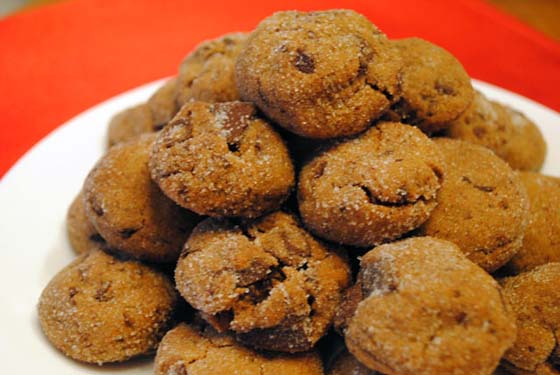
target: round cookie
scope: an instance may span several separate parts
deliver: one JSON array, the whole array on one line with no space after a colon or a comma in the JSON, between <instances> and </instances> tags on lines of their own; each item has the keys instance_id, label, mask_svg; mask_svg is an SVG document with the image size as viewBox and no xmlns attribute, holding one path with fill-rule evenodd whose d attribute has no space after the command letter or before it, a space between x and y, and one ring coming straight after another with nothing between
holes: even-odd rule
<instances>
[{"instance_id":1,"label":"round cookie","mask_svg":"<svg viewBox=\"0 0 560 375\"><path fill-rule=\"evenodd\" d=\"M299 209L303 220L308 228L317 235L328 240L348 245L366 247L397 238L421 225L427 219L436 205L436 196L441 184L443 169L443 161L437 146L417 128L403 124L386 122L379 124L358 137L339 144L317 156L304 166L299 177L298 193Z\"/></svg>"},{"instance_id":2,"label":"round cookie","mask_svg":"<svg viewBox=\"0 0 560 375\"><path fill-rule=\"evenodd\" d=\"M109 147L128 141L142 134L153 132L154 130L153 126L154 122L152 112L148 104L143 103L121 111L112 117L109 123L107 137L107 142Z\"/></svg>"},{"instance_id":3,"label":"round cookie","mask_svg":"<svg viewBox=\"0 0 560 375\"><path fill-rule=\"evenodd\" d=\"M131 141L112 147L87 176L84 185L84 193L86 214L98 232L106 241L110 248L140 259L155 262L174 262L178 257L182 247L192 229L199 220L197 215L182 208L166 197L151 179L148 164L150 149L155 139L155 134L146 134Z\"/></svg>"},{"instance_id":4,"label":"round cookie","mask_svg":"<svg viewBox=\"0 0 560 375\"><path fill-rule=\"evenodd\" d=\"M458 60L447 51L440 47L419 38L408 38L406 39L392 41L392 45L399 53L403 62L400 78L401 98L392 108L395 113L400 116L402 122L419 126L425 133L431 133L439 131L449 126L449 122L460 116L467 108L473 99L474 93L471 83L470 78Z\"/></svg>"},{"instance_id":5,"label":"round cookie","mask_svg":"<svg viewBox=\"0 0 560 375\"><path fill-rule=\"evenodd\" d=\"M244 347L237 343L229 336L218 333L209 327L196 327L184 324L180 324L166 334L159 347L155 361L155 375L183 374L194 375L228 375L232 374L253 375L277 375L282 374L323 375L322 365L319 356L315 351L296 355L276 354L263 354Z\"/></svg>"},{"instance_id":6,"label":"round cookie","mask_svg":"<svg viewBox=\"0 0 560 375\"><path fill-rule=\"evenodd\" d=\"M522 114L508 107L496 102L488 100L482 93L476 91L474 99L470 106L458 119L452 121L446 133L449 137L462 140L481 145L490 149L509 164L513 169L526 170L540 170L546 155L546 144L538 127Z\"/></svg>"},{"instance_id":7,"label":"round cookie","mask_svg":"<svg viewBox=\"0 0 560 375\"><path fill-rule=\"evenodd\" d=\"M345 349L335 360L327 375L381 375L377 372L368 368L361 363L351 354Z\"/></svg>"},{"instance_id":8,"label":"round cookie","mask_svg":"<svg viewBox=\"0 0 560 375\"><path fill-rule=\"evenodd\" d=\"M182 206L200 214L216 217L230 216L255 217L278 208L287 199L294 184L294 172L289 153L281 138L268 123L258 117L251 103L235 102L211 104L200 102L186 103L177 115L159 134L151 152L150 165L152 176L166 195Z\"/></svg>"},{"instance_id":9,"label":"round cookie","mask_svg":"<svg viewBox=\"0 0 560 375\"><path fill-rule=\"evenodd\" d=\"M445 178L437 197L437 205L430 217L420 228L419 233L448 240L460 246L469 259L489 272L493 272L509 261L521 247L523 236L527 223L528 204L526 192L519 178L504 161L499 158L491 151L483 147L462 141L441 138L434 140L443 154L446 163Z\"/></svg>"},{"instance_id":10,"label":"round cookie","mask_svg":"<svg viewBox=\"0 0 560 375\"><path fill-rule=\"evenodd\" d=\"M240 100L235 81L234 68L236 59L247 38L248 34L242 33L231 33L209 41L205 41L186 57L180 66L176 94L179 107L192 100L211 102L226 102Z\"/></svg>"},{"instance_id":11,"label":"round cookie","mask_svg":"<svg viewBox=\"0 0 560 375\"><path fill-rule=\"evenodd\" d=\"M560 331L560 263L550 263L538 267L529 272L502 280L505 300L510 304L517 317L518 334L514 345L505 354L505 360L515 367L526 371L537 372L546 370L546 367L552 367L560 365L560 351L559 347Z\"/></svg>"},{"instance_id":12,"label":"round cookie","mask_svg":"<svg viewBox=\"0 0 560 375\"><path fill-rule=\"evenodd\" d=\"M326 332L330 325L344 289L350 281L350 270L345 258L316 240L304 230L293 216L282 212L275 212L252 223L237 225L231 221L208 219L197 226L185 245L184 252L178 262L175 276L177 288L183 297L195 308L201 311L204 318L219 330L232 330L242 342L260 349L288 352L299 352L309 350Z\"/></svg>"},{"instance_id":13,"label":"round cookie","mask_svg":"<svg viewBox=\"0 0 560 375\"><path fill-rule=\"evenodd\" d=\"M236 79L241 99L253 102L269 117L286 129L305 137L322 139L353 135L367 129L372 121L380 117L399 96L398 72L401 67L399 56L389 45L387 37L363 16L351 10L331 10L327 11L304 12L292 11L278 12L262 21L248 39L236 62Z\"/></svg>"},{"instance_id":14,"label":"round cookie","mask_svg":"<svg viewBox=\"0 0 560 375\"><path fill-rule=\"evenodd\" d=\"M92 247L104 242L103 238L98 233L86 214L85 205L82 191L81 190L68 209L66 219L66 226L68 238L72 249L78 254L86 252Z\"/></svg>"},{"instance_id":15,"label":"round cookie","mask_svg":"<svg viewBox=\"0 0 560 375\"><path fill-rule=\"evenodd\" d=\"M136 261L118 259L98 249L93 249L78 258L55 276L41 294L38 307L40 323L44 333L50 342L67 356L79 361L98 364L123 361L135 356L149 353L155 350L159 342L172 322L172 317L177 300L177 296L172 283L162 274Z\"/></svg>"},{"instance_id":16,"label":"round cookie","mask_svg":"<svg viewBox=\"0 0 560 375\"><path fill-rule=\"evenodd\" d=\"M529 172L520 172L518 175L527 192L529 203L528 223L521 248L508 264L506 268L515 274L531 270L537 266L551 262L560 262L560 178Z\"/></svg>"},{"instance_id":17,"label":"round cookie","mask_svg":"<svg viewBox=\"0 0 560 375\"><path fill-rule=\"evenodd\" d=\"M174 78L170 79L164 84L151 96L147 102L147 104L152 114L152 123L153 130L159 130L169 122L178 111L179 109L176 99L177 85L178 78Z\"/></svg>"},{"instance_id":18,"label":"round cookie","mask_svg":"<svg viewBox=\"0 0 560 375\"><path fill-rule=\"evenodd\" d=\"M448 241L427 237L417 237L376 247L362 257L359 277L365 298L358 306L345 332L345 341L350 352L361 362L371 369L390 375L454 375L491 374L498 364L501 357L514 341L516 332L515 319L502 299L500 286L492 277L466 258L456 246Z\"/></svg>"}]
</instances>

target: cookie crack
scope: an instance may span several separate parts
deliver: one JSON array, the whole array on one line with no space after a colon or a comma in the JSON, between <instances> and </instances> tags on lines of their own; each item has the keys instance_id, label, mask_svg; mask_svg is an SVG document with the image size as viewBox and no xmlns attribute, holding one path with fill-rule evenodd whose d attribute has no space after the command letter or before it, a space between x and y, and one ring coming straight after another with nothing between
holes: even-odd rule
<instances>
[{"instance_id":1,"label":"cookie crack","mask_svg":"<svg viewBox=\"0 0 560 375\"><path fill-rule=\"evenodd\" d=\"M495 186L481 185L473 183L473 181L467 176L462 176L461 180L466 183L470 185L476 189L481 191L487 193L493 192L496 188Z\"/></svg>"}]
</instances>

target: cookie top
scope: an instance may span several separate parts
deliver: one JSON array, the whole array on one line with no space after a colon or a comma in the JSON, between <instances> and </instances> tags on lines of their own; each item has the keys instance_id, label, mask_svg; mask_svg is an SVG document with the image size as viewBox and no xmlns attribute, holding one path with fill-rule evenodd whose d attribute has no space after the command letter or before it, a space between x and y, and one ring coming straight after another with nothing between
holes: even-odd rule
<instances>
[{"instance_id":1,"label":"cookie top","mask_svg":"<svg viewBox=\"0 0 560 375\"><path fill-rule=\"evenodd\" d=\"M152 112L148 104L143 103L121 111L112 117L109 123L107 137L107 143L109 147L121 143L128 141L142 134L154 131L153 123L154 123Z\"/></svg>"},{"instance_id":2,"label":"cookie top","mask_svg":"<svg viewBox=\"0 0 560 375\"><path fill-rule=\"evenodd\" d=\"M237 343L229 336L218 333L209 327L200 327L184 324L180 324L167 333L160 344L155 361L155 375L183 374L196 375L229 375L233 374L256 375L298 374L307 375L323 375L322 366L318 353L314 352L292 355L281 354L267 355L248 349Z\"/></svg>"},{"instance_id":3,"label":"cookie top","mask_svg":"<svg viewBox=\"0 0 560 375\"><path fill-rule=\"evenodd\" d=\"M518 177L504 161L499 158L491 151L483 147L462 141L441 138L435 140L445 159L445 178L437 197L437 205L430 217L420 228L420 233L448 240L460 246L469 259L491 273L509 261L520 248L527 223L528 204L526 192Z\"/></svg>"},{"instance_id":4,"label":"cookie top","mask_svg":"<svg viewBox=\"0 0 560 375\"><path fill-rule=\"evenodd\" d=\"M183 61L180 66L176 92L177 103L180 107L186 103L193 100L211 102L226 102L240 100L235 81L234 70L235 61L247 38L247 33L230 33L215 39L203 42L194 49Z\"/></svg>"},{"instance_id":5,"label":"cookie top","mask_svg":"<svg viewBox=\"0 0 560 375\"><path fill-rule=\"evenodd\" d=\"M528 224L524 234L523 243L520 249L506 267L515 274L531 270L537 266L551 262L560 262L560 178L529 172L520 172L518 175L527 192L529 201Z\"/></svg>"},{"instance_id":6,"label":"cookie top","mask_svg":"<svg viewBox=\"0 0 560 375\"><path fill-rule=\"evenodd\" d=\"M547 147L543 137L537 126L522 114L502 104L489 100L481 93L476 91L474 99L466 111L457 119L452 121L446 133L449 137L462 140L481 145L490 149L509 164L513 169L526 170L539 170L544 162Z\"/></svg>"},{"instance_id":7,"label":"cookie top","mask_svg":"<svg viewBox=\"0 0 560 375\"><path fill-rule=\"evenodd\" d=\"M505 355L505 360L517 368L529 371L534 371L546 365L554 365L559 363L560 359L559 339L560 335L560 287L560 263L550 263L538 267L531 271L514 277L503 279L502 284L505 298L516 314L518 330L517 338L513 346Z\"/></svg>"},{"instance_id":8,"label":"cookie top","mask_svg":"<svg viewBox=\"0 0 560 375\"><path fill-rule=\"evenodd\" d=\"M293 216L282 212L275 212L252 223L237 225L231 221L208 219L198 225L185 245L184 251L177 265L175 276L177 287L183 297L194 307L202 312L204 318L219 329L229 329L235 332L242 342L261 349L289 352L298 352L308 350L324 335L330 325L341 296L342 290L350 282L350 270L345 258L316 240L304 230Z\"/></svg>"},{"instance_id":9,"label":"cookie top","mask_svg":"<svg viewBox=\"0 0 560 375\"><path fill-rule=\"evenodd\" d=\"M502 300L500 287L492 277L466 258L456 246L448 241L427 237L418 237L379 246L362 257L359 279L363 288L364 299L358 306L344 335L349 351L361 362L371 369L388 374L416 375L473 374L490 374L497 366L502 355L515 339L515 319Z\"/></svg>"},{"instance_id":10,"label":"cookie top","mask_svg":"<svg viewBox=\"0 0 560 375\"><path fill-rule=\"evenodd\" d=\"M308 12L288 11L276 13L262 21L248 39L238 58L236 65L236 80L241 98L253 102L269 117L286 129L305 137L322 139L352 135L364 130L387 109L399 95L398 72L401 66L398 56L389 46L386 36L363 16L349 9Z\"/></svg>"},{"instance_id":11,"label":"cookie top","mask_svg":"<svg viewBox=\"0 0 560 375\"><path fill-rule=\"evenodd\" d=\"M474 91L471 84L470 78L459 61L447 51L440 47L419 38L409 38L390 42L393 46L397 50L403 62L400 78L401 98L393 107L393 111L400 115L403 122L416 125L421 128L424 132L433 133L448 127L449 122L455 119L465 111L473 99Z\"/></svg>"},{"instance_id":12,"label":"cookie top","mask_svg":"<svg viewBox=\"0 0 560 375\"><path fill-rule=\"evenodd\" d=\"M174 77L165 82L148 100L147 104L151 111L154 130L159 130L169 122L179 109L176 99L177 87L178 78Z\"/></svg>"},{"instance_id":13,"label":"cookie top","mask_svg":"<svg viewBox=\"0 0 560 375\"><path fill-rule=\"evenodd\" d=\"M90 221L86 214L83 191L80 191L68 209L66 219L66 226L68 238L72 249L78 254L83 253L100 243L104 243L104 239L98 234L96 229Z\"/></svg>"},{"instance_id":14,"label":"cookie top","mask_svg":"<svg viewBox=\"0 0 560 375\"><path fill-rule=\"evenodd\" d=\"M316 157L303 167L299 177L298 194L299 207L302 218L308 228L320 237L343 244L366 247L397 238L421 225L427 219L436 205L436 195L441 185L443 173L443 161L437 146L417 128L399 123L381 123L354 139L340 143Z\"/></svg>"},{"instance_id":15,"label":"cookie top","mask_svg":"<svg viewBox=\"0 0 560 375\"><path fill-rule=\"evenodd\" d=\"M151 152L150 165L152 176L166 195L182 206L200 214L216 217L230 216L255 217L279 207L288 196L294 184L294 172L289 153L281 138L267 122L257 116L254 106L250 103L236 102L210 104L201 102L191 102L182 107L179 113L159 134Z\"/></svg>"},{"instance_id":16,"label":"cookie top","mask_svg":"<svg viewBox=\"0 0 560 375\"><path fill-rule=\"evenodd\" d=\"M155 350L160 340L172 322L172 316L177 300L177 296L172 283L162 274L145 265L135 261L118 259L96 248L82 255L56 275L42 292L39 302L38 309L41 328L51 343L66 355L79 361L100 364L127 360L131 357L149 353Z\"/></svg>"},{"instance_id":17,"label":"cookie top","mask_svg":"<svg viewBox=\"0 0 560 375\"><path fill-rule=\"evenodd\" d=\"M88 175L84 184L85 207L87 215L95 228L111 248L140 259L156 262L171 262L176 260L191 230L199 220L198 216L180 207L164 195L156 184L151 180L148 165L150 149L155 139L155 134L147 134L128 142L113 147L101 159Z\"/></svg>"}]
</instances>

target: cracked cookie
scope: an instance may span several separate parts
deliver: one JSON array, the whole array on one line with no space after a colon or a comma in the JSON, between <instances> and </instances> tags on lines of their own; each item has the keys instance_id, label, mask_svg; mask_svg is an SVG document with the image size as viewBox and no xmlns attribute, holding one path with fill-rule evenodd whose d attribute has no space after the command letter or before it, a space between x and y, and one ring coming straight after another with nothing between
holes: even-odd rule
<instances>
[{"instance_id":1,"label":"cracked cookie","mask_svg":"<svg viewBox=\"0 0 560 375\"><path fill-rule=\"evenodd\" d=\"M56 275L42 292L39 302L38 309L41 328L50 342L67 356L82 362L102 364L123 361L135 356L153 352L171 323L177 297L173 284L162 274L145 265L133 260L121 260L104 252L98 248L82 255Z\"/></svg>"},{"instance_id":2,"label":"cracked cookie","mask_svg":"<svg viewBox=\"0 0 560 375\"><path fill-rule=\"evenodd\" d=\"M557 374L560 370L560 287L560 263L551 263L537 267L529 272L502 280L505 300L511 305L517 317L518 335L513 347L508 350L503 358L517 369L538 373L546 373L547 367L551 370L550 374Z\"/></svg>"},{"instance_id":3,"label":"cracked cookie","mask_svg":"<svg viewBox=\"0 0 560 375\"><path fill-rule=\"evenodd\" d=\"M476 90L474 99L468 109L457 119L452 121L445 134L451 138L459 139L484 146L490 149L509 164L513 169L524 170L539 170L544 162L547 147L543 137L537 126L524 115L506 106L488 99L481 93Z\"/></svg>"},{"instance_id":4,"label":"cracked cookie","mask_svg":"<svg viewBox=\"0 0 560 375\"><path fill-rule=\"evenodd\" d=\"M248 34L244 33L231 33L212 40L206 41L199 45L193 52L188 55L180 65L177 86L177 102L180 107L189 101L226 102L240 100L235 81L234 68L236 59L247 38Z\"/></svg>"},{"instance_id":5,"label":"cracked cookie","mask_svg":"<svg viewBox=\"0 0 560 375\"><path fill-rule=\"evenodd\" d=\"M492 374L504 352L510 347L515 338L515 318L502 299L500 286L492 277L466 258L457 246L447 241L428 237L417 237L376 247L362 257L359 277L363 290L364 300L359 303L345 331L345 340L349 350L357 359L371 369L391 375L470 375L474 374L487 375Z\"/></svg>"},{"instance_id":6,"label":"cracked cookie","mask_svg":"<svg viewBox=\"0 0 560 375\"><path fill-rule=\"evenodd\" d=\"M399 96L398 73L401 66L398 54L390 47L387 37L363 16L351 10L331 10L327 11L304 12L292 11L278 12L262 21L249 37L236 62L236 79L241 98L253 102L269 117L286 129L305 137L322 139L353 135L367 129L372 121L380 117Z\"/></svg>"},{"instance_id":7,"label":"cracked cookie","mask_svg":"<svg viewBox=\"0 0 560 375\"><path fill-rule=\"evenodd\" d=\"M437 197L437 205L430 217L420 228L419 233L448 240L458 245L468 258L489 272L493 272L509 261L521 247L528 216L528 202L526 192L519 178L511 168L491 151L483 147L462 141L441 138L435 140L445 159L445 178Z\"/></svg>"},{"instance_id":8,"label":"cracked cookie","mask_svg":"<svg viewBox=\"0 0 560 375\"><path fill-rule=\"evenodd\" d=\"M299 209L305 225L318 236L342 244L366 247L397 238L421 225L427 219L436 205L436 196L441 184L443 171L442 157L436 145L416 127L388 122L379 124L358 137L338 144L314 158L302 170L299 177L298 193Z\"/></svg>"},{"instance_id":9,"label":"cracked cookie","mask_svg":"<svg viewBox=\"0 0 560 375\"><path fill-rule=\"evenodd\" d=\"M416 125L427 133L433 133L448 127L450 121L454 120L465 111L473 99L474 91L472 87L470 78L458 60L447 51L440 47L419 38L409 38L405 39L392 41L392 45L400 55L403 62L399 78L401 93L401 98L391 109L404 123Z\"/></svg>"},{"instance_id":10,"label":"cracked cookie","mask_svg":"<svg viewBox=\"0 0 560 375\"><path fill-rule=\"evenodd\" d=\"M68 239L73 250L78 254L84 253L96 245L105 241L103 239L98 233L86 214L85 205L83 195L83 191L80 192L73 201L67 212L66 225Z\"/></svg>"},{"instance_id":11,"label":"cracked cookie","mask_svg":"<svg viewBox=\"0 0 560 375\"><path fill-rule=\"evenodd\" d=\"M166 334L159 347L155 361L155 375L162 375L229 375L233 374L252 375L278 375L287 374L310 375L323 375L322 364L318 355L315 351L295 355L279 354L265 354L244 347L227 335L218 333L210 327L197 327L184 324L180 324Z\"/></svg>"},{"instance_id":12,"label":"cracked cookie","mask_svg":"<svg viewBox=\"0 0 560 375\"><path fill-rule=\"evenodd\" d=\"M170 79L166 82L148 99L147 104L152 114L152 126L155 131L159 130L165 126L173 117L178 112L179 107L176 101L176 95L178 78L174 78Z\"/></svg>"},{"instance_id":13,"label":"cracked cookie","mask_svg":"<svg viewBox=\"0 0 560 375\"><path fill-rule=\"evenodd\" d=\"M508 264L506 268L516 274L530 270L537 266L551 262L560 262L560 178L529 172L520 172L518 176L526 189L529 201L528 224L524 234L523 242L521 248Z\"/></svg>"},{"instance_id":14,"label":"cracked cookie","mask_svg":"<svg viewBox=\"0 0 560 375\"><path fill-rule=\"evenodd\" d=\"M84 185L85 210L88 217L97 231L106 241L110 248L140 259L155 262L174 262L178 257L182 247L189 235L191 230L199 220L197 215L182 208L166 197L151 179L148 164L150 149L155 139L155 134L146 134L131 141L112 147L87 176Z\"/></svg>"},{"instance_id":15,"label":"cracked cookie","mask_svg":"<svg viewBox=\"0 0 560 375\"><path fill-rule=\"evenodd\" d=\"M213 104L200 102L194 102L184 105L176 117L159 134L151 152L150 167L152 176L166 195L182 206L200 214L216 217L230 216L249 217L256 217L278 208L288 197L294 184L294 170L289 153L282 139L267 122L256 115L255 108L251 103L235 102Z\"/></svg>"},{"instance_id":16,"label":"cracked cookie","mask_svg":"<svg viewBox=\"0 0 560 375\"><path fill-rule=\"evenodd\" d=\"M204 318L219 330L232 330L241 342L260 349L288 352L299 352L309 350L326 332L331 323L343 290L350 282L350 270L346 259L339 252L329 249L306 232L292 215L281 212L275 212L254 222L236 224L230 220L207 219L196 227L186 244L175 273L177 288L181 294L192 306L201 311Z\"/></svg>"}]
</instances>

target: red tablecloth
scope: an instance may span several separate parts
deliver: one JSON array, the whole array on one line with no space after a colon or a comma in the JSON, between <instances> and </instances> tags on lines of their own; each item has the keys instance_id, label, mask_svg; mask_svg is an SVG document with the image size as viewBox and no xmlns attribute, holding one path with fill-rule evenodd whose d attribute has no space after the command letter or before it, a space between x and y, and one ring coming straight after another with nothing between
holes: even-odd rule
<instances>
[{"instance_id":1,"label":"red tablecloth","mask_svg":"<svg viewBox=\"0 0 560 375\"><path fill-rule=\"evenodd\" d=\"M239 0L228 2L216 0L79 0L66 2L15 15L0 21L0 177L31 146L60 124L89 107L116 94L152 80L174 74L183 56L202 40L235 30L250 30L263 18L276 10L291 9L352 8L366 15L391 37L420 36L445 47L458 57L472 76L501 86L529 97L555 109L560 110L560 44L533 30L481 1L471 0L282 0Z\"/></svg>"}]
</instances>

